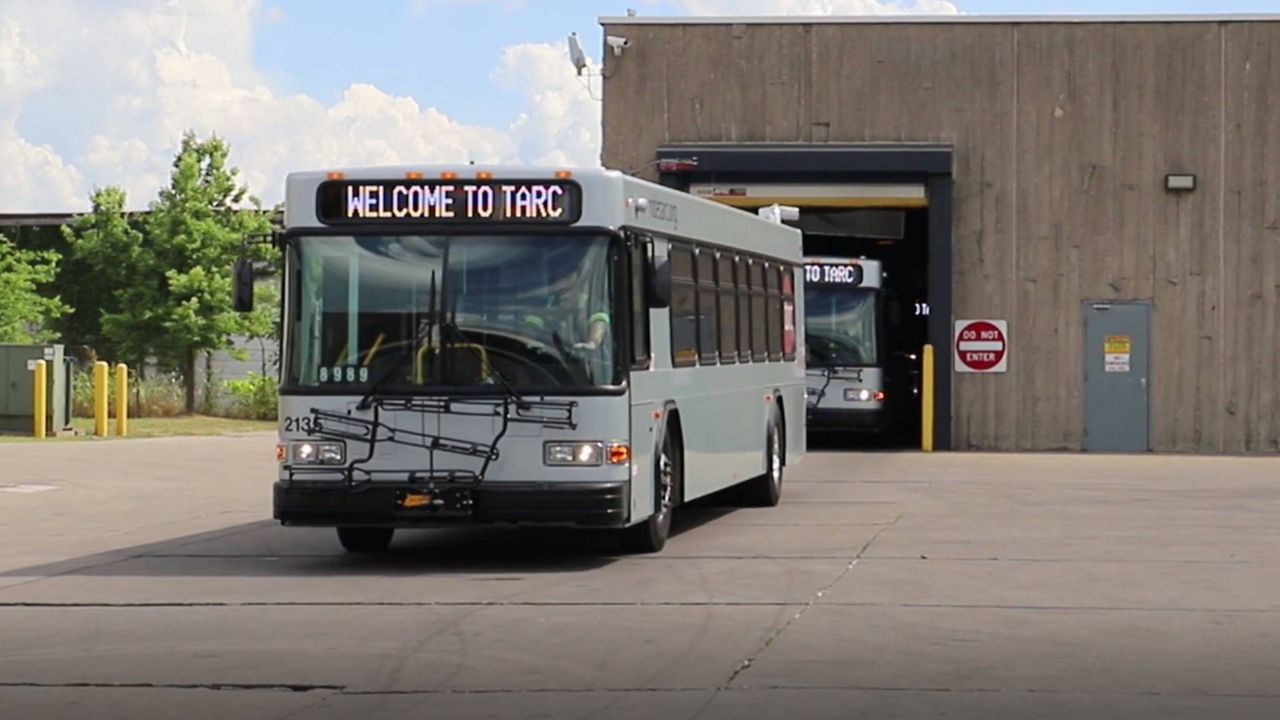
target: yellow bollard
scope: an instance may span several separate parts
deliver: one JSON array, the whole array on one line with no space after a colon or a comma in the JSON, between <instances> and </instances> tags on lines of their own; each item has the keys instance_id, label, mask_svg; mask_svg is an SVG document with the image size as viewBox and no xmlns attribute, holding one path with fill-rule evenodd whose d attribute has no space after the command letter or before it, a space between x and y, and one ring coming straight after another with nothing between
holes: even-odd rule
<instances>
[{"instance_id":1,"label":"yellow bollard","mask_svg":"<svg viewBox=\"0 0 1280 720\"><path fill-rule=\"evenodd\" d=\"M127 365L121 363L116 365L116 420L117 436L126 438L128 429L128 370Z\"/></svg>"},{"instance_id":2,"label":"yellow bollard","mask_svg":"<svg viewBox=\"0 0 1280 720\"><path fill-rule=\"evenodd\" d=\"M42 439L46 437L47 410L47 363L43 360L37 360L34 365L33 372L33 434L36 439Z\"/></svg>"},{"instance_id":3,"label":"yellow bollard","mask_svg":"<svg viewBox=\"0 0 1280 720\"><path fill-rule=\"evenodd\" d=\"M106 437L108 433L108 365L105 361L97 361L94 366L93 392L94 396L94 435L100 437Z\"/></svg>"},{"instance_id":4,"label":"yellow bollard","mask_svg":"<svg viewBox=\"0 0 1280 720\"><path fill-rule=\"evenodd\" d=\"M934 444L934 353L932 344L926 344L923 348L921 379L922 377L922 451L932 453Z\"/></svg>"}]
</instances>

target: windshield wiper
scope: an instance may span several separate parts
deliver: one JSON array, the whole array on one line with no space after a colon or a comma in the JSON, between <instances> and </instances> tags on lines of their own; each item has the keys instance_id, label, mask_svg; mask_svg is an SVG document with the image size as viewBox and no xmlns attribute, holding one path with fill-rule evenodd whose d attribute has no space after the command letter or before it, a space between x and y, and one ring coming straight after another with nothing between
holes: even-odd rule
<instances>
[{"instance_id":1,"label":"windshield wiper","mask_svg":"<svg viewBox=\"0 0 1280 720\"><path fill-rule=\"evenodd\" d=\"M406 355L410 345L405 345L396 351L395 355L396 361L389 365L385 371L379 376L357 403L356 410L368 410L375 395L403 369L399 362L400 357Z\"/></svg>"},{"instance_id":2,"label":"windshield wiper","mask_svg":"<svg viewBox=\"0 0 1280 720\"><path fill-rule=\"evenodd\" d=\"M517 402L517 408L526 409L530 407L527 400L519 393L505 376L484 357L480 350L470 343L460 329L455 320L450 320L441 324L442 343L447 332L454 341L467 348L476 358L483 369L487 370L489 376L497 380L498 384L504 389L506 395Z\"/></svg>"}]
</instances>

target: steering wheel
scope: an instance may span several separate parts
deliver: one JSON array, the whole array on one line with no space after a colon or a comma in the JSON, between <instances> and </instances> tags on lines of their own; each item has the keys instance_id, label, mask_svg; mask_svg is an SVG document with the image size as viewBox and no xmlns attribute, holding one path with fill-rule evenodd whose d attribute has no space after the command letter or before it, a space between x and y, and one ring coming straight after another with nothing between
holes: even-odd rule
<instances>
[{"instance_id":1,"label":"steering wheel","mask_svg":"<svg viewBox=\"0 0 1280 720\"><path fill-rule=\"evenodd\" d=\"M547 379L549 387L573 383L573 378L566 372L562 378L551 370L535 361L525 353L518 353L502 347L489 346L485 349L490 355L513 361L525 367L531 368L537 374ZM492 356L489 361L491 366L495 364ZM553 353L549 353L553 357L557 356Z\"/></svg>"}]
</instances>

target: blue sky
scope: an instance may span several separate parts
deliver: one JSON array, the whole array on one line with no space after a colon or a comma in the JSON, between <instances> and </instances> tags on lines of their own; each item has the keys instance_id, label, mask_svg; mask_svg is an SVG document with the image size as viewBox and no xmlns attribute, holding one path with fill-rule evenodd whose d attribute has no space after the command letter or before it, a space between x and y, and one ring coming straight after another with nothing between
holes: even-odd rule
<instances>
[{"instance_id":1,"label":"blue sky","mask_svg":"<svg viewBox=\"0 0 1280 720\"><path fill-rule=\"evenodd\" d=\"M502 48L519 43L561 43L570 31L576 31L588 53L598 58L602 35L597 20L601 16L622 16L630 6L647 16L687 15L677 3L645 1L535 0L375 2L360 11L358 23L349 14L353 3L336 0L278 0L271 4L283 10L284 21L263 26L254 44L255 59L285 88L331 99L351 82L368 81L389 92L409 94L429 104L447 105L452 115L467 123L486 123L505 113L503 96L492 88L488 76ZM952 0L966 14L1241 13L1280 12L1280 0Z\"/></svg>"},{"instance_id":2,"label":"blue sky","mask_svg":"<svg viewBox=\"0 0 1280 720\"><path fill-rule=\"evenodd\" d=\"M593 59L601 56L600 16L622 16L632 6L643 16L702 14L849 14L896 9L974 14L1280 13L1280 0L843 0L372 0L360 4L349 0L0 0L0 207L0 212L83 210L92 187L118 185L127 189L132 207L143 207L165 181L173 152L186 128L226 138L252 192L268 202L278 201L282 175L296 169L396 162L455 161L591 164L598 162L599 108L567 61L564 38L575 31Z\"/></svg>"}]
</instances>

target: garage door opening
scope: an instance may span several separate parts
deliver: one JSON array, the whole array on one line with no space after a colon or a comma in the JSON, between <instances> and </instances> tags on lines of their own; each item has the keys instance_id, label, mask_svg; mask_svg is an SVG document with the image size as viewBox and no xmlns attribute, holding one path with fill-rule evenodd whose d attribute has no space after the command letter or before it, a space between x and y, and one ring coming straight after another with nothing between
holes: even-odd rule
<instances>
[{"instance_id":1,"label":"garage door opening","mask_svg":"<svg viewBox=\"0 0 1280 720\"><path fill-rule=\"evenodd\" d=\"M890 412L881 433L877 422L852 422L846 427L830 427L819 414L811 415L809 440L816 446L839 446L860 449L919 449L922 443L922 347L927 343L934 347L932 449L951 449L951 296L952 150L948 146L925 143L723 144L671 144L656 150L661 183L751 212L773 204L796 206L801 211L794 225L803 231L807 269L806 288L806 331L817 339L808 344L810 400L820 394L824 402L874 405L877 391ZM860 287L865 280L875 285L875 292L853 298L855 274ZM858 319L865 325L856 331L839 331ZM858 355L874 356L871 364Z\"/></svg>"},{"instance_id":2,"label":"garage door opening","mask_svg":"<svg viewBox=\"0 0 1280 720\"><path fill-rule=\"evenodd\" d=\"M796 226L803 231L807 273L805 305L809 393L813 411L809 419L810 439L817 446L842 446L863 449L913 449L921 446L921 360L928 335L929 302L928 293L927 209L845 209L803 208ZM841 272L841 268L858 268L857 273Z\"/></svg>"},{"instance_id":3,"label":"garage door opening","mask_svg":"<svg viewBox=\"0 0 1280 720\"><path fill-rule=\"evenodd\" d=\"M693 183L689 193L751 211L776 203L797 207L798 218L787 222L802 231L806 270L804 313L807 370L808 436L814 446L865 449L913 449L921 446L921 364L928 333L928 198L924 183L876 184L822 183Z\"/></svg>"}]
</instances>

